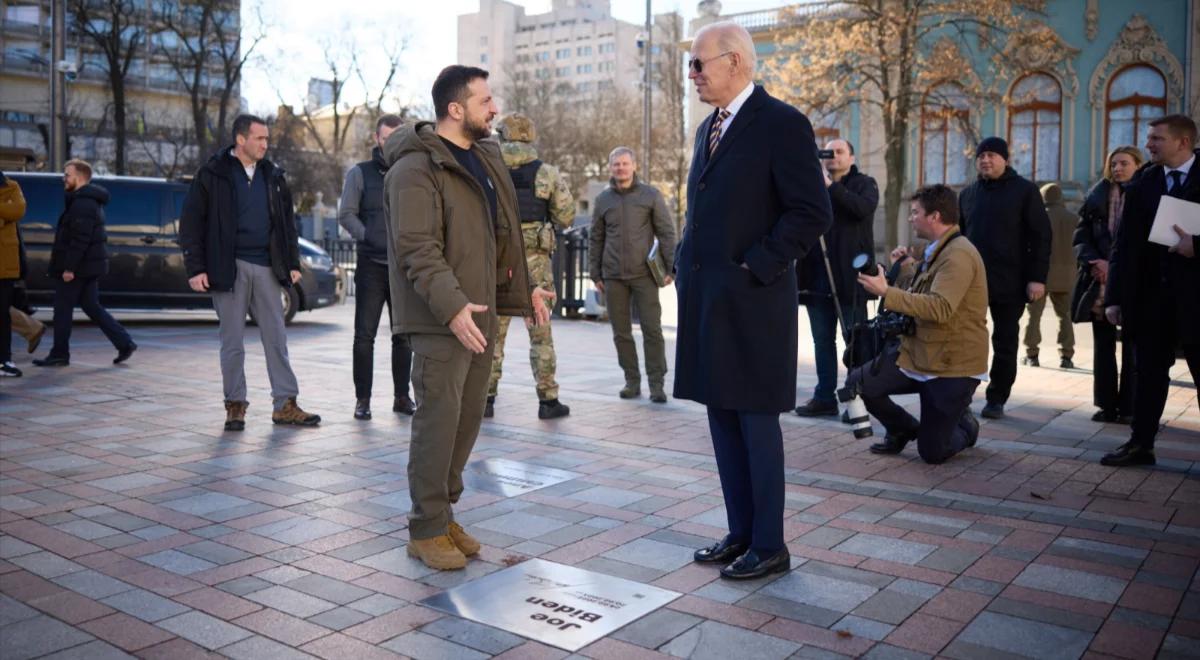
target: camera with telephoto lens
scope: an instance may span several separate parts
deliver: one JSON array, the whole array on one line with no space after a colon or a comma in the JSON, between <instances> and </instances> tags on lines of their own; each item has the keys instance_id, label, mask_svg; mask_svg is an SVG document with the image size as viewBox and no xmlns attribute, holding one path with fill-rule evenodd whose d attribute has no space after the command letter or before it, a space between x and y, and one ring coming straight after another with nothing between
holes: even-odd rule
<instances>
[{"instance_id":1,"label":"camera with telephoto lens","mask_svg":"<svg viewBox=\"0 0 1200 660\"><path fill-rule=\"evenodd\" d=\"M858 385L855 383L839 389L836 393L839 401L846 405L846 412L848 420L855 438L860 439L872 436L873 432L867 410L861 397Z\"/></svg>"}]
</instances>

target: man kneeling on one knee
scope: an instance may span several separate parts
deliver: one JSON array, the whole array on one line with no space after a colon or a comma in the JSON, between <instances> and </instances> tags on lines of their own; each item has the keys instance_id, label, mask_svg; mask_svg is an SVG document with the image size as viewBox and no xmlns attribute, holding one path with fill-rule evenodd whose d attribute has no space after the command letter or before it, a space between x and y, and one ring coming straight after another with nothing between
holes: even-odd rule
<instances>
[{"instance_id":1,"label":"man kneeling on one knee","mask_svg":"<svg viewBox=\"0 0 1200 660\"><path fill-rule=\"evenodd\" d=\"M917 439L920 457L928 463L940 463L975 443L980 426L968 407L979 382L987 379L989 338L986 319L988 299L985 269L977 248L960 232L956 195L950 188L939 184L918 189L911 198L909 221L917 237L930 242L922 255L910 255L910 249L899 248L892 252L892 262L906 260L896 284L908 282L909 286L889 286L880 265L877 275L858 275L858 281L868 292L879 297L885 309L914 318L914 333L902 336L898 346L893 342L874 360L850 372L849 385L858 388L868 411L886 427L886 439L869 447L874 454L899 454L910 440ZM890 399L890 395L916 393L920 396L920 422Z\"/></svg>"}]
</instances>

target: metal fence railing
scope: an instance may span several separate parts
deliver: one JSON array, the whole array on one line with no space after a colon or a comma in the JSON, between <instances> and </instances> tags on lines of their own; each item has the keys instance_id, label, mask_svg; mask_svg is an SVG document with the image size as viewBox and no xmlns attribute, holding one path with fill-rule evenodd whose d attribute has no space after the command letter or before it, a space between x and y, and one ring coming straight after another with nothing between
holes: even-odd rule
<instances>
[{"instance_id":1,"label":"metal fence railing","mask_svg":"<svg viewBox=\"0 0 1200 660\"><path fill-rule=\"evenodd\" d=\"M590 285L588 261L588 227L581 227L557 232L557 246L552 262L557 299L554 313L560 317L575 318L580 316L585 306L587 292ZM347 297L355 295L354 275L357 263L357 246L355 240L325 238L318 241L337 266L341 267L346 274Z\"/></svg>"},{"instance_id":2,"label":"metal fence railing","mask_svg":"<svg viewBox=\"0 0 1200 660\"><path fill-rule=\"evenodd\" d=\"M355 295L355 274L357 262L357 248L356 241L349 239L339 239L326 237L317 242L329 254L335 265L340 266L345 273L346 285L346 296L350 297Z\"/></svg>"},{"instance_id":3,"label":"metal fence railing","mask_svg":"<svg viewBox=\"0 0 1200 660\"><path fill-rule=\"evenodd\" d=\"M557 247L553 259L553 268L557 298L555 312L560 316L571 318L579 317L585 305L589 279L588 252L588 227L579 227L557 232Z\"/></svg>"}]
</instances>

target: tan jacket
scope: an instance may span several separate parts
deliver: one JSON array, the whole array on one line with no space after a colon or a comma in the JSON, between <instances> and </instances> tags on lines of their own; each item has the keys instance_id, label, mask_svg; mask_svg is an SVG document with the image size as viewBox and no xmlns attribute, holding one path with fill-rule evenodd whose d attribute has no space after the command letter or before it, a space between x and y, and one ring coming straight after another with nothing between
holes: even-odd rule
<instances>
[{"instance_id":1,"label":"tan jacket","mask_svg":"<svg viewBox=\"0 0 1200 660\"><path fill-rule=\"evenodd\" d=\"M902 338L898 366L908 370L939 377L973 377L988 371L989 336L987 327L988 295L985 269L980 254L972 243L955 228L942 237L926 271L918 273L908 291L890 286L883 299L884 307L914 317L916 321L916 334Z\"/></svg>"},{"instance_id":2,"label":"tan jacket","mask_svg":"<svg viewBox=\"0 0 1200 660\"><path fill-rule=\"evenodd\" d=\"M18 225L26 210L26 203L21 190L16 181L8 179L4 186L0 187L0 280L16 279L20 278L20 267Z\"/></svg>"},{"instance_id":3,"label":"tan jacket","mask_svg":"<svg viewBox=\"0 0 1200 660\"><path fill-rule=\"evenodd\" d=\"M1066 208L1061 189L1056 183L1044 184L1040 189L1051 225L1051 241L1050 264L1046 284L1046 292L1051 293L1070 292L1074 285L1078 267L1072 242L1074 232L1079 216Z\"/></svg>"},{"instance_id":4,"label":"tan jacket","mask_svg":"<svg viewBox=\"0 0 1200 660\"><path fill-rule=\"evenodd\" d=\"M495 334L497 315L532 316L531 291L518 215L516 193L495 139L477 141L472 149L484 165L497 195L497 222L493 225L485 192L471 174L460 165L436 133L433 122L418 122L396 130L383 147L384 159L390 165L384 183L393 332L452 334L447 325L468 302L488 306L487 312L474 314L475 322L488 338Z\"/></svg>"}]
</instances>

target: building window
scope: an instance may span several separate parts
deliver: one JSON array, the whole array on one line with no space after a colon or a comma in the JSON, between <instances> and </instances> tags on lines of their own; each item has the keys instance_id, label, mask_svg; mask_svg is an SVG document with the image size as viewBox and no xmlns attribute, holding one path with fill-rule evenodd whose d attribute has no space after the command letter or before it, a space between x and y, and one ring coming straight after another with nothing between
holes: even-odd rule
<instances>
[{"instance_id":1,"label":"building window","mask_svg":"<svg viewBox=\"0 0 1200 660\"><path fill-rule=\"evenodd\" d=\"M480 55L480 60L481 64L487 64L488 60L488 56L486 53Z\"/></svg>"},{"instance_id":2,"label":"building window","mask_svg":"<svg viewBox=\"0 0 1200 660\"><path fill-rule=\"evenodd\" d=\"M1052 76L1039 72L1029 74L1018 80L1012 89L1008 111L1008 141L1010 146L1011 166L1021 175L1035 181L1056 181L1060 175L1061 132L1062 118L1062 94L1060 85Z\"/></svg>"},{"instance_id":3,"label":"building window","mask_svg":"<svg viewBox=\"0 0 1200 660\"><path fill-rule=\"evenodd\" d=\"M570 67L557 67L554 74L558 77L564 77L570 75Z\"/></svg>"},{"instance_id":4,"label":"building window","mask_svg":"<svg viewBox=\"0 0 1200 660\"><path fill-rule=\"evenodd\" d=\"M565 59L570 57L571 53L571 49L569 48L556 49L556 59Z\"/></svg>"},{"instance_id":5,"label":"building window","mask_svg":"<svg viewBox=\"0 0 1200 660\"><path fill-rule=\"evenodd\" d=\"M479 45L482 46L487 46L488 44L488 36L484 35L479 37Z\"/></svg>"},{"instance_id":6,"label":"building window","mask_svg":"<svg viewBox=\"0 0 1200 660\"><path fill-rule=\"evenodd\" d=\"M1154 67L1143 64L1134 64L1119 71L1109 82L1106 103L1105 131L1106 137L1106 152L1120 145L1144 145L1149 129L1149 121L1166 114L1166 88L1164 76Z\"/></svg>"},{"instance_id":7,"label":"building window","mask_svg":"<svg viewBox=\"0 0 1200 660\"><path fill-rule=\"evenodd\" d=\"M940 183L948 185L964 185L967 181L969 162L967 156L969 146L964 128L969 118L969 108L966 97L957 85L949 84L930 89L923 100L921 111L921 140L920 145L921 185Z\"/></svg>"}]
</instances>

